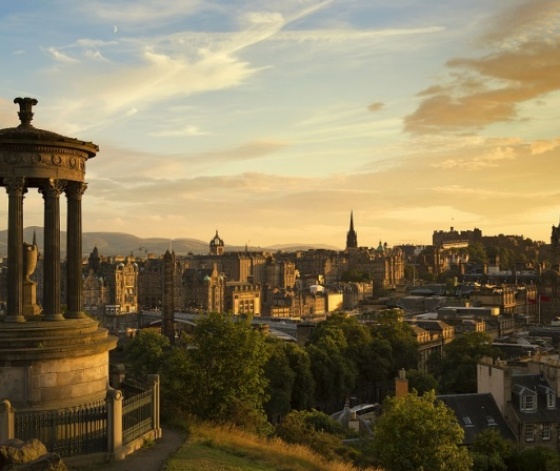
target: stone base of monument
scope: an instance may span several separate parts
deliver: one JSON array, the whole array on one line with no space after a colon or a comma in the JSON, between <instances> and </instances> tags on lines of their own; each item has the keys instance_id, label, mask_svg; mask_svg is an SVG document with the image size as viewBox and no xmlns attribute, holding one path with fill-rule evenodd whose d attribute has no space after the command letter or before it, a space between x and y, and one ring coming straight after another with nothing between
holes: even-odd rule
<instances>
[{"instance_id":1,"label":"stone base of monument","mask_svg":"<svg viewBox=\"0 0 560 471\"><path fill-rule=\"evenodd\" d=\"M72 407L106 399L109 379L109 357L108 352L116 347L117 338L110 335L106 329L100 328L97 321L89 318L69 319L56 322L29 321L22 323L0 323L0 397L8 400L18 411L37 410L42 411Z\"/></svg>"}]
</instances>

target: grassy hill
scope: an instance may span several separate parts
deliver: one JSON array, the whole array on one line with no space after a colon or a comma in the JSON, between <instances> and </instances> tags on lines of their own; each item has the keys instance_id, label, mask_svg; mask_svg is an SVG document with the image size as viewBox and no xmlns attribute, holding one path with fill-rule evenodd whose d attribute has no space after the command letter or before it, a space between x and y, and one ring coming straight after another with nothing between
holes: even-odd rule
<instances>
[{"instance_id":1,"label":"grassy hill","mask_svg":"<svg viewBox=\"0 0 560 471\"><path fill-rule=\"evenodd\" d=\"M340 462L327 461L304 446L287 444L277 439L266 440L230 427L219 427L207 424L192 424L190 439L168 460L164 469L168 471L306 471L358 471L358 468L346 463Z\"/></svg>"}]
</instances>

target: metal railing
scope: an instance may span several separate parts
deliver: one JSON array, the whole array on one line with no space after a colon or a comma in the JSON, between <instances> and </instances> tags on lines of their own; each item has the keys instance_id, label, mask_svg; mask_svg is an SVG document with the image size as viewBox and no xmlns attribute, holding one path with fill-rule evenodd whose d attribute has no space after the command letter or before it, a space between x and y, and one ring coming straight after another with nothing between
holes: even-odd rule
<instances>
[{"instance_id":1,"label":"metal railing","mask_svg":"<svg viewBox=\"0 0 560 471\"><path fill-rule=\"evenodd\" d=\"M104 401L68 409L38 412L15 412L15 436L24 441L34 438L39 439L46 447L50 451L58 453L61 457L65 457L107 451L108 443L107 406Z\"/></svg>"}]
</instances>

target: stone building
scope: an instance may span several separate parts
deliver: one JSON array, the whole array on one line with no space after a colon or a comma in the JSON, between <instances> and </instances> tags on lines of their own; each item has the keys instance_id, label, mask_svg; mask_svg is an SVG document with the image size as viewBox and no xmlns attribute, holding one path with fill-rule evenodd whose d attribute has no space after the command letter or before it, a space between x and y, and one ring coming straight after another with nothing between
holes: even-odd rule
<instances>
[{"instance_id":1,"label":"stone building","mask_svg":"<svg viewBox=\"0 0 560 471\"><path fill-rule=\"evenodd\" d=\"M224 312L225 304L225 297L226 281L225 277L218 272L217 266L215 263L212 269L202 268L187 268L183 271L182 278L182 293L183 309L192 311L193 310L205 312Z\"/></svg>"},{"instance_id":2,"label":"stone building","mask_svg":"<svg viewBox=\"0 0 560 471\"><path fill-rule=\"evenodd\" d=\"M552 226L551 237L550 252L553 260L553 264L551 268L543 271L541 275L539 291L535 303L537 306L537 315L538 323L548 324L558 316L560 312L560 224L557 226Z\"/></svg>"},{"instance_id":3,"label":"stone building","mask_svg":"<svg viewBox=\"0 0 560 471\"><path fill-rule=\"evenodd\" d=\"M225 312L238 315L239 314L250 314L256 316L261 316L261 289L260 285L255 285L250 283L238 282L226 282L225 295Z\"/></svg>"},{"instance_id":4,"label":"stone building","mask_svg":"<svg viewBox=\"0 0 560 471\"><path fill-rule=\"evenodd\" d=\"M553 358L537 356L526 362L512 367L504 361L483 357L477 366L478 393L491 393L500 411L516 436L520 448L543 447L560 452L560 410L557 399L559 394L560 374L560 362L557 355Z\"/></svg>"},{"instance_id":5,"label":"stone building","mask_svg":"<svg viewBox=\"0 0 560 471\"><path fill-rule=\"evenodd\" d=\"M151 257L143 261L138 262L139 266L138 281L138 299L139 309L159 309L162 307L164 278L164 268L163 257L155 258ZM183 270L181 258L176 257L174 268L174 304L178 310L184 305L182 298L182 274Z\"/></svg>"},{"instance_id":6,"label":"stone building","mask_svg":"<svg viewBox=\"0 0 560 471\"><path fill-rule=\"evenodd\" d=\"M82 291L87 312L95 316L103 325L113 329L122 322L118 321L118 317L138 313L138 265L132 256L119 259L101 257L96 246L89 256L88 264L85 270Z\"/></svg>"}]
</instances>

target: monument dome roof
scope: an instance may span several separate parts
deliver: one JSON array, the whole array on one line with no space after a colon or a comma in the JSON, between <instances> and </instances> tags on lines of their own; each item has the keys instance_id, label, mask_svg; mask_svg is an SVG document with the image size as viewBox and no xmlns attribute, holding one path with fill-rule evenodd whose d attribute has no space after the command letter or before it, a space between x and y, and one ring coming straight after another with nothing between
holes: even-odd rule
<instances>
[{"instance_id":1,"label":"monument dome roof","mask_svg":"<svg viewBox=\"0 0 560 471\"><path fill-rule=\"evenodd\" d=\"M68 147L77 148L83 151L87 152L89 158L94 157L99 150L99 147L91 142L82 141L77 139L68 137L46 130L35 128L31 123L33 116L32 107L39 102L33 98L16 98L13 102L20 105L20 111L17 113L21 121L20 126L0 129L0 143L5 144L19 144L46 145L53 144L62 147Z\"/></svg>"}]
</instances>

